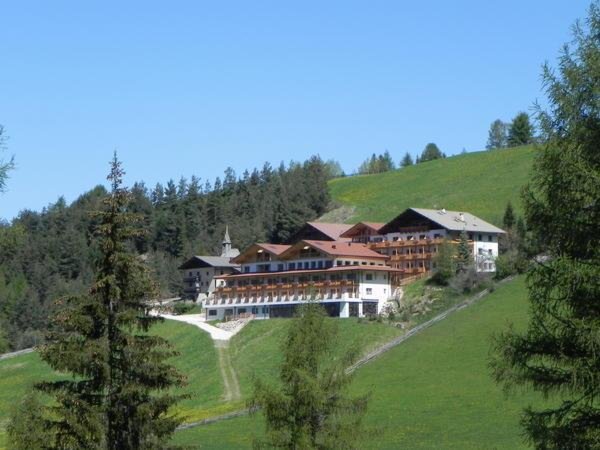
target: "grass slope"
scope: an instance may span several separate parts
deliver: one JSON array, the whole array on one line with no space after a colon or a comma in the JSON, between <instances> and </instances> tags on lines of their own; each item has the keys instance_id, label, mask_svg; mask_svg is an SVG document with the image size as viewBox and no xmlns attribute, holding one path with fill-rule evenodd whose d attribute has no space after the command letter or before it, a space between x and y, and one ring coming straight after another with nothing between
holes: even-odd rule
<instances>
[{"instance_id":1,"label":"grass slope","mask_svg":"<svg viewBox=\"0 0 600 450\"><path fill-rule=\"evenodd\" d=\"M155 326L151 331L168 339L181 354L173 359L173 364L183 373L187 375L187 386L181 391L191 396L179 404L178 411L189 420L196 420L221 413L223 409L227 410L232 408L221 404L223 388L217 361L216 351L209 336L194 326L171 321L166 321ZM40 359L36 352L21 356L0 361L0 449L5 446L5 437L3 433L10 414L11 407L20 400L27 390L37 381L60 378L60 374L52 372L48 366Z\"/></svg>"},{"instance_id":2,"label":"grass slope","mask_svg":"<svg viewBox=\"0 0 600 450\"><path fill-rule=\"evenodd\" d=\"M348 221L388 221L408 207L439 208L468 211L486 220L499 224L506 204L510 199L517 212L521 213L520 189L527 183L535 152L532 147L519 147L508 149L476 152L428 162L381 174L355 176L330 180L330 192L335 203L354 208L353 216ZM325 216L322 220L336 220L335 211Z\"/></svg>"},{"instance_id":3,"label":"grass slope","mask_svg":"<svg viewBox=\"0 0 600 450\"><path fill-rule=\"evenodd\" d=\"M281 347L285 340L290 321L286 319L273 319L266 321L254 321L247 325L242 332L232 338L230 349L232 362L237 371L243 397L247 398L252 392L253 381L255 377L267 381L277 379L282 358ZM335 356L340 357L353 348L359 349L359 353L363 354L401 334L401 330L392 326L350 318L342 320L337 319L338 329L337 341L341 344L336 349Z\"/></svg>"},{"instance_id":4,"label":"grass slope","mask_svg":"<svg viewBox=\"0 0 600 450\"><path fill-rule=\"evenodd\" d=\"M372 396L365 423L376 433L361 445L365 448L390 449L402 448L411 449L507 449L526 448L520 436L519 415L524 406L541 402L537 396L526 393L507 397L491 379L487 364L489 355L490 335L503 329L510 321L518 328L523 326L527 318L526 290L522 278L502 286L479 303L459 311L359 370L352 388L356 393L371 392ZM263 426L259 416L234 419L176 433L175 442L208 449L251 448L253 436L261 432Z\"/></svg>"},{"instance_id":5,"label":"grass slope","mask_svg":"<svg viewBox=\"0 0 600 450\"><path fill-rule=\"evenodd\" d=\"M177 410L190 422L222 414L245 406L245 400L251 392L253 376L260 376L270 380L276 376L281 356L279 349L291 321L283 319L252 322L233 338L229 352L231 362L239 377L242 399L234 402L225 401L223 383L218 363L218 354L209 335L191 325L173 321L166 321L153 328L152 332L169 339L180 354L173 359L173 363L182 373L186 374L188 383L182 391L191 397L178 404ZM32 384L38 381L53 378L60 378L60 374L52 372L36 353L31 353L0 362L0 449L5 446L5 436L3 432L9 417L11 406L19 401ZM340 354L348 350L351 345L363 351L368 351L379 343L387 341L400 334L401 330L388 325L368 322L360 323L355 319L339 321L340 339L346 344L338 349Z\"/></svg>"}]
</instances>

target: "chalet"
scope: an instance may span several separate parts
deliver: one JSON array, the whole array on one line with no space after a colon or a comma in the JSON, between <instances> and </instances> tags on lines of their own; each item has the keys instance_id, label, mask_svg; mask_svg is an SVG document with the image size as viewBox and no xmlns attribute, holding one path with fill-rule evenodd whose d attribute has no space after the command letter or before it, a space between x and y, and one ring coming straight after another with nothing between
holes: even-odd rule
<instances>
[{"instance_id":1,"label":"chalet","mask_svg":"<svg viewBox=\"0 0 600 450\"><path fill-rule=\"evenodd\" d=\"M207 296L215 290L215 276L237 273L239 269L239 265L231 262L231 259L239 255L239 249L233 248L227 226L222 244L221 256L213 256L199 255L193 256L178 267L182 274L185 297L197 299L200 296Z\"/></svg>"},{"instance_id":2,"label":"chalet","mask_svg":"<svg viewBox=\"0 0 600 450\"><path fill-rule=\"evenodd\" d=\"M498 237L505 231L469 213L453 211L409 208L383 226L369 230L364 226L355 225L341 236L356 242L364 242L373 250L388 256L390 266L403 270L405 276L417 275L428 272L435 268L434 256L437 254L439 246L445 241L456 244L462 232L466 233L470 244L476 269L481 272L495 272L495 260L498 255Z\"/></svg>"}]
</instances>

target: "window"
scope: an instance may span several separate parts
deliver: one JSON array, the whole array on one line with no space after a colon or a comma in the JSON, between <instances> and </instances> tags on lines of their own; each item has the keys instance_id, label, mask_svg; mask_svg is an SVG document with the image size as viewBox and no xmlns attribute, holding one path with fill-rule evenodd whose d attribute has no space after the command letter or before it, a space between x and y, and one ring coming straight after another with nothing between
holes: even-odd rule
<instances>
[{"instance_id":1,"label":"window","mask_svg":"<svg viewBox=\"0 0 600 450\"><path fill-rule=\"evenodd\" d=\"M350 261L344 261L344 263L347 267L348 266L350 265Z\"/></svg>"},{"instance_id":2,"label":"window","mask_svg":"<svg viewBox=\"0 0 600 450\"><path fill-rule=\"evenodd\" d=\"M283 271L284 269L284 264L278 264L278 271Z\"/></svg>"},{"instance_id":3,"label":"window","mask_svg":"<svg viewBox=\"0 0 600 450\"><path fill-rule=\"evenodd\" d=\"M257 306L253 306L252 309L252 314L257 314L258 312L258 308Z\"/></svg>"},{"instance_id":4,"label":"window","mask_svg":"<svg viewBox=\"0 0 600 450\"><path fill-rule=\"evenodd\" d=\"M217 310L212 309L208 311L208 315L211 316L216 316L217 314Z\"/></svg>"},{"instance_id":5,"label":"window","mask_svg":"<svg viewBox=\"0 0 600 450\"><path fill-rule=\"evenodd\" d=\"M492 253L492 249L488 249L488 255L490 255L491 257Z\"/></svg>"},{"instance_id":6,"label":"window","mask_svg":"<svg viewBox=\"0 0 600 450\"><path fill-rule=\"evenodd\" d=\"M315 269L316 267L316 261L311 261L311 269Z\"/></svg>"},{"instance_id":7,"label":"window","mask_svg":"<svg viewBox=\"0 0 600 450\"><path fill-rule=\"evenodd\" d=\"M244 268L244 272L247 273L251 272L250 271L250 267L249 266L245 266Z\"/></svg>"},{"instance_id":8,"label":"window","mask_svg":"<svg viewBox=\"0 0 600 450\"><path fill-rule=\"evenodd\" d=\"M209 271L208 272L207 270L206 275L209 276Z\"/></svg>"},{"instance_id":9,"label":"window","mask_svg":"<svg viewBox=\"0 0 600 450\"><path fill-rule=\"evenodd\" d=\"M318 261L318 267L319 269L323 268L323 261Z\"/></svg>"},{"instance_id":10,"label":"window","mask_svg":"<svg viewBox=\"0 0 600 450\"><path fill-rule=\"evenodd\" d=\"M289 263L288 266L289 270L295 270L295 263Z\"/></svg>"},{"instance_id":11,"label":"window","mask_svg":"<svg viewBox=\"0 0 600 450\"><path fill-rule=\"evenodd\" d=\"M245 314L246 312L246 308L239 308L237 312L239 313L237 314Z\"/></svg>"},{"instance_id":12,"label":"window","mask_svg":"<svg viewBox=\"0 0 600 450\"><path fill-rule=\"evenodd\" d=\"M333 261L329 260L327 261L325 261L325 268L331 268L333 265Z\"/></svg>"},{"instance_id":13,"label":"window","mask_svg":"<svg viewBox=\"0 0 600 450\"><path fill-rule=\"evenodd\" d=\"M309 267L309 262L304 262L304 269L308 269Z\"/></svg>"},{"instance_id":14,"label":"window","mask_svg":"<svg viewBox=\"0 0 600 450\"><path fill-rule=\"evenodd\" d=\"M473 240L473 233L469 233L468 235L468 239L471 240Z\"/></svg>"},{"instance_id":15,"label":"window","mask_svg":"<svg viewBox=\"0 0 600 450\"><path fill-rule=\"evenodd\" d=\"M480 241L484 240L482 238L482 235L480 234L478 234L478 240Z\"/></svg>"},{"instance_id":16,"label":"window","mask_svg":"<svg viewBox=\"0 0 600 450\"><path fill-rule=\"evenodd\" d=\"M366 273L366 280L368 281L372 281L373 279L373 274L368 273L367 275Z\"/></svg>"},{"instance_id":17,"label":"window","mask_svg":"<svg viewBox=\"0 0 600 450\"><path fill-rule=\"evenodd\" d=\"M190 270L189 274L190 278L192 276L192 272Z\"/></svg>"},{"instance_id":18,"label":"window","mask_svg":"<svg viewBox=\"0 0 600 450\"><path fill-rule=\"evenodd\" d=\"M366 294L368 295L372 295L372 288L366 288Z\"/></svg>"},{"instance_id":19,"label":"window","mask_svg":"<svg viewBox=\"0 0 600 450\"><path fill-rule=\"evenodd\" d=\"M488 235L488 242L493 242L493 235Z\"/></svg>"}]
</instances>

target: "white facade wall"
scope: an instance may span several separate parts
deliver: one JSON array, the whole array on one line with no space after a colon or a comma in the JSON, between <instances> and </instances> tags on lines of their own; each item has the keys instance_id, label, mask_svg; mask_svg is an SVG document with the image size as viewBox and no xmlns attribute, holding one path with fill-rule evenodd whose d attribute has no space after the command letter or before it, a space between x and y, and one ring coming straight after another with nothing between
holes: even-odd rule
<instances>
[{"instance_id":1,"label":"white facade wall","mask_svg":"<svg viewBox=\"0 0 600 450\"><path fill-rule=\"evenodd\" d=\"M359 316L363 316L363 301L377 303L377 313L381 313L383 307L392 294L389 272L362 270L354 272L358 284L356 297L352 297L348 294L342 294L340 298L332 296L329 289L323 289L324 295L318 302L323 303L340 302L340 317L350 317L350 303L357 303ZM207 312L207 320L223 319L227 309L233 314L249 313L254 314L256 318L268 318L268 314L265 309L273 305L292 305L305 303L304 301L285 298L274 297L272 302L267 303L259 297L247 303L242 303L241 298L233 298L231 304L228 299L226 304L220 303L221 299L216 295L208 298L203 305ZM280 276L286 276L285 272L276 274ZM225 282L219 278L219 282Z\"/></svg>"}]
</instances>

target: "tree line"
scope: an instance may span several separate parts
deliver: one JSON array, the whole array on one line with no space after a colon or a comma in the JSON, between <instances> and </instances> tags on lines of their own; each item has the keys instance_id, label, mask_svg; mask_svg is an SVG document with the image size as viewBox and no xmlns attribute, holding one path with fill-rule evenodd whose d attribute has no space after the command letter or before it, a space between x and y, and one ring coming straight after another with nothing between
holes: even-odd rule
<instances>
[{"instance_id":1,"label":"tree line","mask_svg":"<svg viewBox=\"0 0 600 450\"><path fill-rule=\"evenodd\" d=\"M239 178L230 167L212 183L194 177L158 184L151 190L141 181L131 187L131 212L139 215L146 233L135 236L129 244L134 252L146 260L159 284L159 295L163 297L177 296L182 288L178 265L193 254L219 255L226 224L228 225L234 246L243 248L260 241L284 242L307 221L315 219L325 212L330 200L327 182L332 175L332 164L314 156L301 163L293 162L274 169L267 163L259 170L245 171ZM108 193L104 186L96 186L68 205L63 197L40 212L24 210L10 223L0 223L0 350L25 348L41 343L51 309L52 299L84 291L93 279L94 265L100 254L97 232L98 218L91 213L100 209Z\"/></svg>"}]
</instances>

